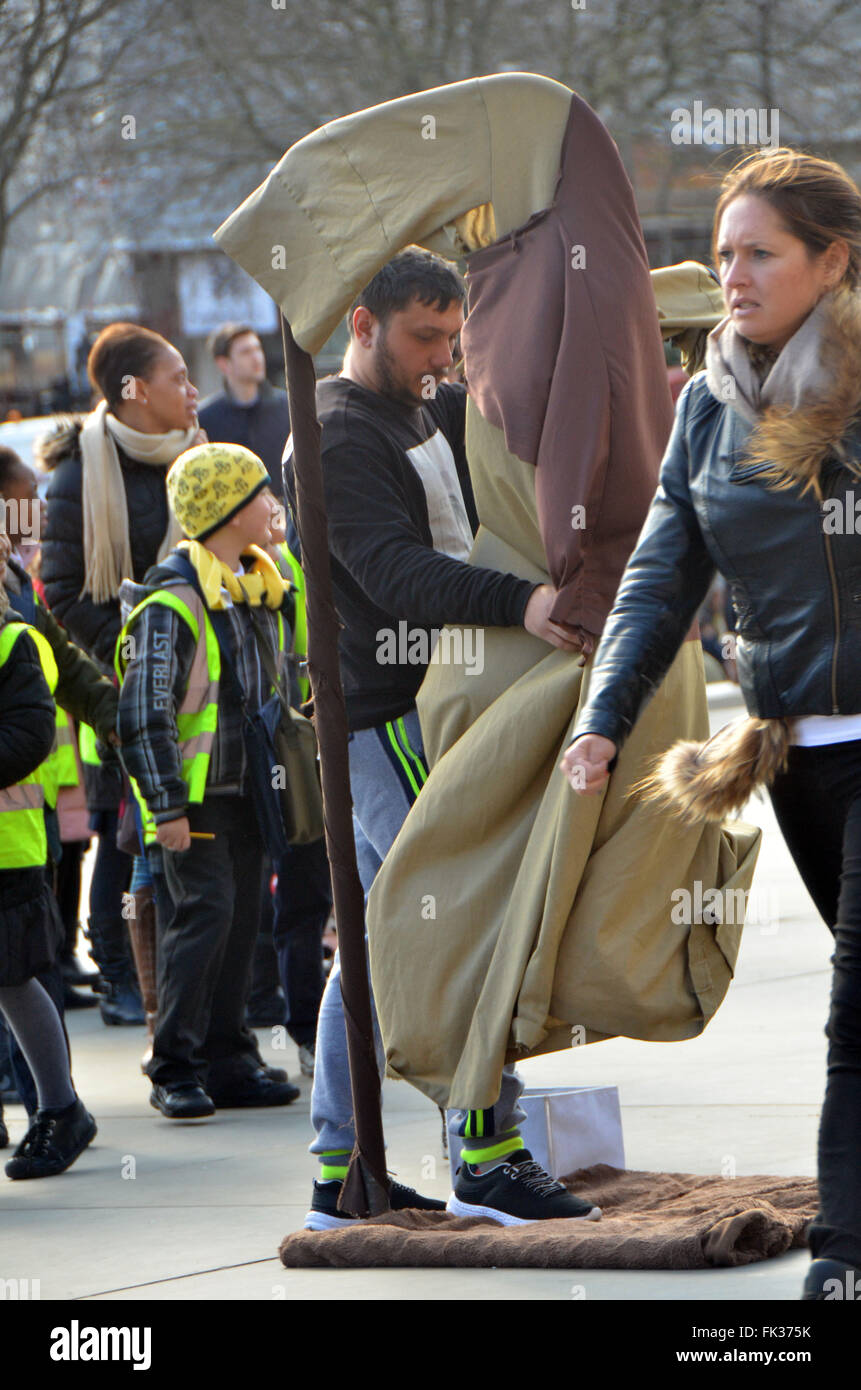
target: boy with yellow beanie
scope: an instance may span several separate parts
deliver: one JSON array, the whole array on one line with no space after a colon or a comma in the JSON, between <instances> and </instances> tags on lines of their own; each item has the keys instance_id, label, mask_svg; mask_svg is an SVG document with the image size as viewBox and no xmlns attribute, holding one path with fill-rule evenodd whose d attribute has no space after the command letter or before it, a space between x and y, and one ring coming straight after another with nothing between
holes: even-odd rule
<instances>
[{"instance_id":1,"label":"boy with yellow beanie","mask_svg":"<svg viewBox=\"0 0 861 1390\"><path fill-rule=\"evenodd\" d=\"M283 1072L265 1067L244 1015L263 892L264 854L259 802L245 740L248 719L273 695L266 667L275 668L286 695L293 605L290 589L265 551L274 504L266 468L258 457L238 444L205 443L182 453L167 473L168 500L186 538L137 585L126 579L120 593L127 619L117 645L117 666L122 682L118 722L123 757L140 808L146 852L155 884L157 911L158 1013L148 1074L153 1084L151 1103L169 1119L211 1115L217 1108L287 1104L300 1094Z\"/></svg>"}]
</instances>

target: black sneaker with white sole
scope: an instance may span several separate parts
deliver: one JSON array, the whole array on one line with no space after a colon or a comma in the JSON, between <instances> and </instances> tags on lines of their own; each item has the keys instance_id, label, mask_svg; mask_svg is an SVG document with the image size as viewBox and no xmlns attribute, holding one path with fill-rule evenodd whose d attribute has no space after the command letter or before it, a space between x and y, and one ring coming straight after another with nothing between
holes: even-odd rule
<instances>
[{"instance_id":1,"label":"black sneaker with white sole","mask_svg":"<svg viewBox=\"0 0 861 1390\"><path fill-rule=\"evenodd\" d=\"M475 1173L466 1162L459 1169L454 1191L448 1201L446 1209L452 1214L466 1217L483 1216L507 1226L523 1225L546 1219L571 1218L595 1221L601 1218L601 1209L569 1192L562 1183L551 1177L532 1157L531 1153L525 1148L512 1154L507 1161L482 1174Z\"/></svg>"},{"instance_id":2,"label":"black sneaker with white sole","mask_svg":"<svg viewBox=\"0 0 861 1390\"><path fill-rule=\"evenodd\" d=\"M337 1204L342 1185L340 1180L314 1181L311 1207L304 1220L304 1229L318 1231L341 1229L354 1226L363 1218L348 1216L337 1208ZM390 1207L392 1211L411 1209L426 1211L443 1211L447 1208L445 1202L423 1196L411 1188L393 1181L390 1188Z\"/></svg>"}]
</instances>

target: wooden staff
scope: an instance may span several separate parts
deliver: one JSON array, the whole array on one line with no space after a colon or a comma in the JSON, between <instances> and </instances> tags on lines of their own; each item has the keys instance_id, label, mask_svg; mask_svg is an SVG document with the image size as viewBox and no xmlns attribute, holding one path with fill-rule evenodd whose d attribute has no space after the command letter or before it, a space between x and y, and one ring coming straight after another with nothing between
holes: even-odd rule
<instances>
[{"instance_id":1,"label":"wooden staff","mask_svg":"<svg viewBox=\"0 0 861 1390\"><path fill-rule=\"evenodd\" d=\"M296 343L286 319L281 315L292 437L298 528L306 586L309 673L314 707L314 721L320 755L326 838L341 964L341 980L356 1135L356 1142L339 1200L339 1208L361 1217L389 1211L389 1183L386 1170L381 1107L381 1085L375 1050L365 939L364 896L358 871L352 821L347 718L338 657L339 622L333 601L320 445L321 430L316 408L316 378L312 358Z\"/></svg>"}]
</instances>

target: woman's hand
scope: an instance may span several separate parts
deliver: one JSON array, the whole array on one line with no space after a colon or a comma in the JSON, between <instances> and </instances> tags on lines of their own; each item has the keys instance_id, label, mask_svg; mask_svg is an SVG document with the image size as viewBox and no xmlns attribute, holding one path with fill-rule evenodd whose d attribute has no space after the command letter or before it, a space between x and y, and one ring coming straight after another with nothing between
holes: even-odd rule
<instances>
[{"instance_id":1,"label":"woman's hand","mask_svg":"<svg viewBox=\"0 0 861 1390\"><path fill-rule=\"evenodd\" d=\"M175 852L181 852L190 848L190 825L189 820L186 816L158 824L156 832L156 841L166 849Z\"/></svg>"},{"instance_id":2,"label":"woman's hand","mask_svg":"<svg viewBox=\"0 0 861 1390\"><path fill-rule=\"evenodd\" d=\"M603 789L609 778L608 765L617 755L617 747L612 741L597 734L584 734L574 741L566 751L560 764L560 768L575 791L587 794L593 794Z\"/></svg>"}]
</instances>

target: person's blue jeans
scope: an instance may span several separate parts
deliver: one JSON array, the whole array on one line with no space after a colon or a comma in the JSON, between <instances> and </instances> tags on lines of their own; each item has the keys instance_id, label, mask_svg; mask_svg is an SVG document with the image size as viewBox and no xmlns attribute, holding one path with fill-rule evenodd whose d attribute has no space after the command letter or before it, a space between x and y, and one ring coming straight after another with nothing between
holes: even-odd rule
<instances>
[{"instance_id":1,"label":"person's blue jeans","mask_svg":"<svg viewBox=\"0 0 861 1390\"><path fill-rule=\"evenodd\" d=\"M374 879L427 775L418 715L414 709L399 720L349 735L350 778L354 809L353 818L359 873L366 899ZM311 1117L316 1136L309 1149L316 1154L352 1152L355 1132L338 957L337 952L321 1003L318 1025ZM499 1101L493 1110L495 1134L515 1129L524 1117L517 1104L523 1086L513 1070L505 1069ZM384 1071L384 1051L372 995L372 1008L377 1058L381 1076Z\"/></svg>"}]
</instances>

